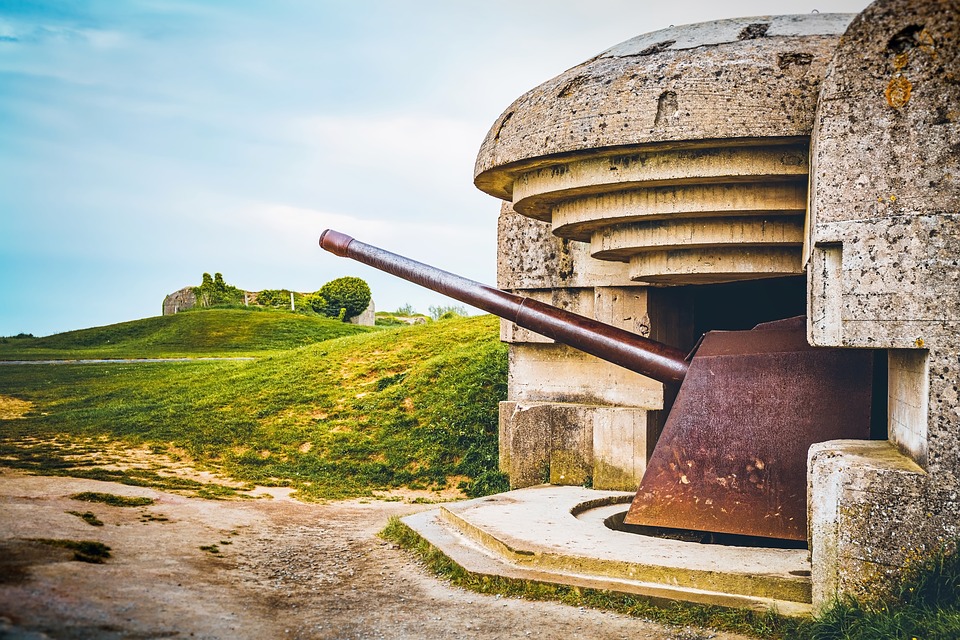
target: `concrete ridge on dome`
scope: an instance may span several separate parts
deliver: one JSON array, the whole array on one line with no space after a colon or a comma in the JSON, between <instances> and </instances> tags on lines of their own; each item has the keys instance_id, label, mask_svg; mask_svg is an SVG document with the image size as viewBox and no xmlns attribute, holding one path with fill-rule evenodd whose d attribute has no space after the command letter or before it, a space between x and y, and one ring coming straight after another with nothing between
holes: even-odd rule
<instances>
[{"instance_id":1,"label":"concrete ridge on dome","mask_svg":"<svg viewBox=\"0 0 960 640\"><path fill-rule=\"evenodd\" d=\"M597 56L606 58L650 55L664 51L675 51L735 42L758 37L789 37L819 35L842 35L856 14L838 13L770 15L736 18L674 26L640 35L609 48Z\"/></svg>"}]
</instances>

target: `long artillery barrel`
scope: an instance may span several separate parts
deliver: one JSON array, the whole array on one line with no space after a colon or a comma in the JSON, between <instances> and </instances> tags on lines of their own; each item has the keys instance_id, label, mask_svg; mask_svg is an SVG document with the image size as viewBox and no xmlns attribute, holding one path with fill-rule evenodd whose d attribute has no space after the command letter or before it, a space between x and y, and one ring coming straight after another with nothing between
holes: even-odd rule
<instances>
[{"instance_id":1,"label":"long artillery barrel","mask_svg":"<svg viewBox=\"0 0 960 640\"><path fill-rule=\"evenodd\" d=\"M322 233L319 243L322 248L339 256L350 258L430 289L513 322L517 325L666 384L681 384L689 367L684 352L673 347L571 312L528 298L512 294L450 273L361 242L345 234L329 229Z\"/></svg>"}]
</instances>

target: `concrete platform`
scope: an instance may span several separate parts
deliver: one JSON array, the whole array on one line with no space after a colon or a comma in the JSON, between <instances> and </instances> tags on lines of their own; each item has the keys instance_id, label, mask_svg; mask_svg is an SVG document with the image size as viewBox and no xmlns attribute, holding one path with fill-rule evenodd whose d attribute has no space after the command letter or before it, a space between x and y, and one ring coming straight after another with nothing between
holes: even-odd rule
<instances>
[{"instance_id":1,"label":"concrete platform","mask_svg":"<svg viewBox=\"0 0 960 640\"><path fill-rule=\"evenodd\" d=\"M783 615L802 616L811 614L811 586L808 550L737 547L679 541L613 530L604 521L627 510L633 493L602 491L566 486L543 485L448 505L403 518L403 522L465 570L470 573L605 590L660 599L760 610L773 609Z\"/></svg>"}]
</instances>

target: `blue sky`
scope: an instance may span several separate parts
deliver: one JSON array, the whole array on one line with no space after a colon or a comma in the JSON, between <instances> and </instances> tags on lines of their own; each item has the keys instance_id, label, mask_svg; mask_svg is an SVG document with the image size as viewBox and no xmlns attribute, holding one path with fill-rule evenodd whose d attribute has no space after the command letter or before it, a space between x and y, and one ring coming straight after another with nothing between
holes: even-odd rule
<instances>
[{"instance_id":1,"label":"blue sky","mask_svg":"<svg viewBox=\"0 0 960 640\"><path fill-rule=\"evenodd\" d=\"M620 41L673 24L770 13L857 12L867 5L863 0L804 1L648 2L617 0L342 0L64 0L59 2L0 0L0 336L26 332L41 335L158 315L164 295L200 281L202 272L221 272L229 283L250 290L280 287L312 292L332 278L354 274L370 282L379 309L391 310L408 302L421 311L448 299L321 251L318 236L327 227L478 280L494 284L497 201L472 187L473 163L482 138L500 113L520 94Z\"/></svg>"}]
</instances>

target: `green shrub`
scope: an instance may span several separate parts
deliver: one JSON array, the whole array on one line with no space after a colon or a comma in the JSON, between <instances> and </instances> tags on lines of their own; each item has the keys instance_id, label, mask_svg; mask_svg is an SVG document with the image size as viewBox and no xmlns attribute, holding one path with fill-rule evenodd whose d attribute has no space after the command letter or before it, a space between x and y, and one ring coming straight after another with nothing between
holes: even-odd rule
<instances>
[{"instance_id":1,"label":"green shrub","mask_svg":"<svg viewBox=\"0 0 960 640\"><path fill-rule=\"evenodd\" d=\"M389 315L377 315L375 319L375 326L404 326L406 323L393 316Z\"/></svg>"},{"instance_id":2,"label":"green shrub","mask_svg":"<svg viewBox=\"0 0 960 640\"><path fill-rule=\"evenodd\" d=\"M218 272L212 278L209 273L202 274L202 284L198 287L193 287L193 291L197 299L199 306L208 307L223 305L242 305L244 301L244 292L238 288L225 283L222 274Z\"/></svg>"},{"instance_id":3,"label":"green shrub","mask_svg":"<svg viewBox=\"0 0 960 640\"><path fill-rule=\"evenodd\" d=\"M338 317L343 320L359 315L368 307L372 296L368 284L360 278L347 276L333 280L325 284L316 294L326 301L325 314L332 317Z\"/></svg>"},{"instance_id":4,"label":"green shrub","mask_svg":"<svg viewBox=\"0 0 960 640\"><path fill-rule=\"evenodd\" d=\"M431 318L435 320L447 320L467 316L467 310L461 305L444 305L442 306L430 306L429 311Z\"/></svg>"},{"instance_id":5,"label":"green shrub","mask_svg":"<svg viewBox=\"0 0 960 640\"><path fill-rule=\"evenodd\" d=\"M275 308L286 308L290 306L290 299L291 291L284 289L269 289L258 292L256 303L260 306Z\"/></svg>"},{"instance_id":6,"label":"green shrub","mask_svg":"<svg viewBox=\"0 0 960 640\"><path fill-rule=\"evenodd\" d=\"M302 303L303 308L308 309L318 314L327 315L328 307L328 301L317 292L315 293L304 296Z\"/></svg>"}]
</instances>

